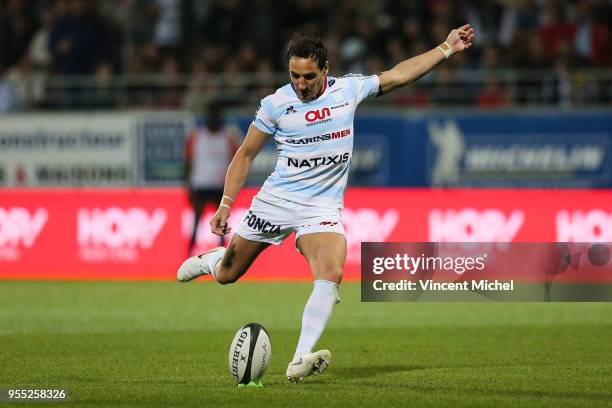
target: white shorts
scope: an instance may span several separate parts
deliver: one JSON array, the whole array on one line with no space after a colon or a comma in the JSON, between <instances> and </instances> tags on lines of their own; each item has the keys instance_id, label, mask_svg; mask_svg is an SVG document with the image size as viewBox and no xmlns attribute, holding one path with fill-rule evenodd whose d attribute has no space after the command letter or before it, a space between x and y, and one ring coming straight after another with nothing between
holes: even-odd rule
<instances>
[{"instance_id":1,"label":"white shorts","mask_svg":"<svg viewBox=\"0 0 612 408\"><path fill-rule=\"evenodd\" d=\"M306 206L272 196L261 190L253 199L251 206L235 233L248 240L278 245L294 231L296 235L296 241L302 235L321 232L333 232L346 236L341 218L341 209L312 206Z\"/></svg>"}]
</instances>

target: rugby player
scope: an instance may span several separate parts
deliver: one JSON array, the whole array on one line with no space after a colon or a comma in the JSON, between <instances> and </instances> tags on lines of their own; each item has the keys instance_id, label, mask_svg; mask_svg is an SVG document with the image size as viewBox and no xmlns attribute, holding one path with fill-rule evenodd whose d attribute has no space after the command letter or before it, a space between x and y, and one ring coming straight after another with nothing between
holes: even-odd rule
<instances>
[{"instance_id":1,"label":"rugby player","mask_svg":"<svg viewBox=\"0 0 612 408\"><path fill-rule=\"evenodd\" d=\"M309 375L323 372L331 362L331 353L327 350L312 351L326 325L335 304L339 302L338 286L341 282L347 247L341 216L353 145L353 120L356 108L366 98L385 94L411 83L424 75L455 53L461 52L471 47L475 29L467 24L450 32L445 42L427 52L399 63L387 71L369 76L351 74L340 77L328 77L329 67L326 47L318 40L296 35L289 42L286 53L291 82L263 99L245 138L229 166L226 176L223 197L210 225L213 234L224 235L232 229L226 224L233 201L244 184L251 164L269 137L273 136L277 146L278 160L275 168L253 200L250 209L238 228L227 248L221 247L186 260L176 273L179 281L189 281L203 275L211 275L221 284L233 283L245 274L258 255L272 244L278 245L294 231L297 249L307 260L314 278L314 287L304 309L301 330L295 354L285 373L290 381L299 382Z\"/></svg>"}]
</instances>

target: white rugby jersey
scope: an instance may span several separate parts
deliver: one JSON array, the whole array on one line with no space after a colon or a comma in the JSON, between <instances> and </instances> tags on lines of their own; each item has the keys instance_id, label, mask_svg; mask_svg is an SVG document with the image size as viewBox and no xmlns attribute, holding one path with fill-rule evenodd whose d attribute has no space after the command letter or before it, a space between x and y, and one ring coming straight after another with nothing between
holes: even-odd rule
<instances>
[{"instance_id":1,"label":"white rugby jersey","mask_svg":"<svg viewBox=\"0 0 612 408\"><path fill-rule=\"evenodd\" d=\"M346 188L353 147L353 122L355 111L359 103L370 96L377 95L379 87L379 79L377 75L366 76L351 74L338 78L326 77L322 94L313 101L301 102L290 83L280 88L275 93L263 98L252 123L263 132L273 135L277 146L278 158L275 169L263 185L262 190L274 196L305 205L329 206L339 208L343 207L344 192Z\"/></svg>"},{"instance_id":2,"label":"white rugby jersey","mask_svg":"<svg viewBox=\"0 0 612 408\"><path fill-rule=\"evenodd\" d=\"M196 128L189 134L185 148L185 159L191 161L190 187L194 189L223 189L226 172L232 158L238 147L238 141L237 130L230 126L226 126L213 133L207 128Z\"/></svg>"}]
</instances>

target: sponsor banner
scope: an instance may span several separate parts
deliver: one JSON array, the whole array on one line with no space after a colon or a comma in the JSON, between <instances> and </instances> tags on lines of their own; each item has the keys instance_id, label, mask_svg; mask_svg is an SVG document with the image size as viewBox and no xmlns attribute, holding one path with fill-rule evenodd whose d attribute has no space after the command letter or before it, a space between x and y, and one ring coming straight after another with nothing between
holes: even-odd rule
<instances>
[{"instance_id":1,"label":"sponsor banner","mask_svg":"<svg viewBox=\"0 0 612 408\"><path fill-rule=\"evenodd\" d=\"M512 186L599 187L612 185L612 117L608 114L595 114L567 113L562 116L546 114L502 113L503 114L430 116L414 123L414 132L427 135L426 159L428 185L461 186Z\"/></svg>"},{"instance_id":2,"label":"sponsor banner","mask_svg":"<svg viewBox=\"0 0 612 408\"><path fill-rule=\"evenodd\" d=\"M612 243L512 243L478 242L472 243L423 242L419 243L362 243L361 277L362 301L413 301L417 300L442 301L489 300L508 301L612 301Z\"/></svg>"},{"instance_id":3,"label":"sponsor banner","mask_svg":"<svg viewBox=\"0 0 612 408\"><path fill-rule=\"evenodd\" d=\"M349 184L353 186L383 186L574 187L612 187L612 115L604 112L555 114L522 112L420 114L411 115L362 113L355 116ZM137 185L178 185L182 183L184 141L187 133L197 120L189 113L92 113L4 115L0 119L0 186L114 186ZM276 145L271 137L252 164L248 181L249 185L259 185L273 172L277 159ZM253 118L240 115L228 115L228 122L235 123L245 135ZM325 110L307 112L313 123L329 119ZM329 135L317 135L323 141Z\"/></svg>"},{"instance_id":4,"label":"sponsor banner","mask_svg":"<svg viewBox=\"0 0 612 408\"><path fill-rule=\"evenodd\" d=\"M179 257L175 234L170 231L177 226L182 203L176 191L133 189L118 190L90 189L59 190L9 190L2 193L0 201L0 275L18 278L139 278L143 279L169 277L167 268Z\"/></svg>"},{"instance_id":5,"label":"sponsor banner","mask_svg":"<svg viewBox=\"0 0 612 408\"><path fill-rule=\"evenodd\" d=\"M176 184L182 183L184 163L184 151L187 134L193 126L193 116L185 114L158 113L154 115L145 114L138 121L137 128L139 139L140 179L140 183L149 185Z\"/></svg>"},{"instance_id":6,"label":"sponsor banner","mask_svg":"<svg viewBox=\"0 0 612 408\"><path fill-rule=\"evenodd\" d=\"M538 113L514 111L493 113L460 113L400 115L357 113L354 124L354 149L351 162L350 186L452 186L471 187L612 187L612 115L605 112L568 112L560 116L556 113ZM270 141L255 161L248 181L252 184L261 184L274 169L277 157L274 142ZM237 117L238 121L245 133L251 118Z\"/></svg>"},{"instance_id":7,"label":"sponsor banner","mask_svg":"<svg viewBox=\"0 0 612 408\"><path fill-rule=\"evenodd\" d=\"M4 189L0 195L0 278L151 279L174 279L177 268L186 257L193 219L185 191L177 188L128 188L124 189ZM343 216L348 245L345 279L360 279L361 242L612 242L612 190L530 190L460 189L452 190L430 189L382 189L352 188L347 191ZM294 239L292 235L280 246L266 249L244 279L310 279L311 275L305 260L296 252ZM214 205L207 208L199 224L196 250L203 251L219 245L218 237L211 234L208 225L215 209ZM229 222L234 232L247 212L256 189L245 188L237 197Z\"/></svg>"},{"instance_id":8,"label":"sponsor banner","mask_svg":"<svg viewBox=\"0 0 612 408\"><path fill-rule=\"evenodd\" d=\"M132 117L128 114L29 114L25 115L7 115L1 118L0 135L0 186L51 186L102 185L117 186L134 184L136 180L134 159L137 145L136 140L132 135Z\"/></svg>"}]
</instances>

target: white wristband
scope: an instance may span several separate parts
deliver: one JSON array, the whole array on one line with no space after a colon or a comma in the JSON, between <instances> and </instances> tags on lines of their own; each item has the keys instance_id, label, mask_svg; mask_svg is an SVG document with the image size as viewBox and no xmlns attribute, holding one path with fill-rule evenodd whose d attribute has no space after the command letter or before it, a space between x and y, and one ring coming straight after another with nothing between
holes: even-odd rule
<instances>
[{"instance_id":1,"label":"white wristband","mask_svg":"<svg viewBox=\"0 0 612 408\"><path fill-rule=\"evenodd\" d=\"M445 42L441 44L436 48L438 49L442 52L445 57L445 59L448 59L452 54L453 56L454 52L451 46L445 40Z\"/></svg>"},{"instance_id":2,"label":"white wristband","mask_svg":"<svg viewBox=\"0 0 612 408\"><path fill-rule=\"evenodd\" d=\"M234 199L229 196L225 195L223 195L222 198L221 203L220 201L219 207L224 207L228 209L229 210L231 210L231 205L233 204L234 200ZM229 202L229 204L225 204L224 201L226 198Z\"/></svg>"}]
</instances>

